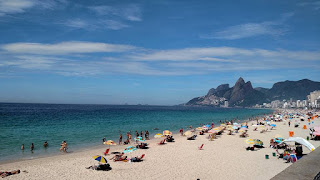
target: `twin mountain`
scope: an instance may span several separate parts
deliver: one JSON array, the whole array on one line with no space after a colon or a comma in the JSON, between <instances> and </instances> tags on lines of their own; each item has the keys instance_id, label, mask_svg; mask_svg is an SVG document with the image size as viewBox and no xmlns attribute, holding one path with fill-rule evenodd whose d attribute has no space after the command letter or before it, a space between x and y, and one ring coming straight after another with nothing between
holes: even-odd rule
<instances>
[{"instance_id":1,"label":"twin mountain","mask_svg":"<svg viewBox=\"0 0 320 180\"><path fill-rule=\"evenodd\" d=\"M253 88L250 81L246 82L240 77L237 81L233 87L229 87L229 84L220 84L217 88L213 88L208 91L207 95L199 97L194 98L189 101L184 105L191 106L220 106L224 104L227 100L230 107L249 107L257 104L261 104L265 102L270 102L274 100L281 100L285 99L288 100L292 98L292 100L305 100L307 96L311 92L316 90L320 90L320 82L317 82L306 79L304 79L297 81L290 81L278 82L273 85L271 89L259 87Z\"/></svg>"}]
</instances>

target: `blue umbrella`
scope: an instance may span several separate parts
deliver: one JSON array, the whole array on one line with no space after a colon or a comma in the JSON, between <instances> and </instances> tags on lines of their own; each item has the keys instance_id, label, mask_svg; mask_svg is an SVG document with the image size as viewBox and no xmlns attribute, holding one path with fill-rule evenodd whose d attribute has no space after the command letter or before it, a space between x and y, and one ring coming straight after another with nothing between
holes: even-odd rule
<instances>
[{"instance_id":1,"label":"blue umbrella","mask_svg":"<svg viewBox=\"0 0 320 180\"><path fill-rule=\"evenodd\" d=\"M279 143L281 143L283 140L283 138L279 137L275 138L274 137L274 142Z\"/></svg>"},{"instance_id":2,"label":"blue umbrella","mask_svg":"<svg viewBox=\"0 0 320 180\"><path fill-rule=\"evenodd\" d=\"M212 127L208 124L206 125L205 126L209 128L210 127Z\"/></svg>"},{"instance_id":3,"label":"blue umbrella","mask_svg":"<svg viewBox=\"0 0 320 180\"><path fill-rule=\"evenodd\" d=\"M248 126L241 126L241 128L248 128Z\"/></svg>"},{"instance_id":4,"label":"blue umbrella","mask_svg":"<svg viewBox=\"0 0 320 180\"><path fill-rule=\"evenodd\" d=\"M269 126L276 127L276 124L272 124Z\"/></svg>"}]
</instances>

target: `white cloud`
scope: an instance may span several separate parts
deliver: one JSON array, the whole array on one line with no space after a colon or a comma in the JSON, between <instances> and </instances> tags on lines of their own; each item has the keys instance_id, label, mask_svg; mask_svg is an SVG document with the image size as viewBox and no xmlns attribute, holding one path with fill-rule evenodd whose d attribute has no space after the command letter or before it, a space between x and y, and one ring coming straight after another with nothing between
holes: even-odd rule
<instances>
[{"instance_id":1,"label":"white cloud","mask_svg":"<svg viewBox=\"0 0 320 180\"><path fill-rule=\"evenodd\" d=\"M185 49L152 50L142 49L132 46L90 42L75 42L71 41L52 44L28 43L15 43L2 45L3 52L0 51L0 67L17 71L26 70L36 70L70 76L91 76L109 74L125 74L148 75L169 76L203 74L232 71L236 72L279 69L283 70L288 69L299 69L306 68L315 69L319 68L320 55L320 51L292 51L280 49L275 50L259 49L249 49L229 47L183 48ZM117 54L109 53L107 57L103 56L105 52L117 52Z\"/></svg>"},{"instance_id":2,"label":"white cloud","mask_svg":"<svg viewBox=\"0 0 320 180\"><path fill-rule=\"evenodd\" d=\"M141 7L135 4L128 4L130 5L116 6L105 6L107 5L99 6L93 6L88 8L100 16L114 17L117 17L125 20L134 21L142 21L142 12Z\"/></svg>"},{"instance_id":3,"label":"white cloud","mask_svg":"<svg viewBox=\"0 0 320 180\"><path fill-rule=\"evenodd\" d=\"M293 13L286 13L281 15L281 16L278 20L272 21L267 21L259 23L246 23L228 27L223 30L214 32L215 33L200 36L201 38L210 39L221 39L232 40L246 38L264 35L280 36L285 34L287 31L287 29L283 27L283 24L286 20L294 15Z\"/></svg>"},{"instance_id":4,"label":"white cloud","mask_svg":"<svg viewBox=\"0 0 320 180\"><path fill-rule=\"evenodd\" d=\"M118 21L112 20L104 20L106 21L102 21L102 25L106 27L104 28L115 30L123 29L124 28L129 27L129 26Z\"/></svg>"},{"instance_id":5,"label":"white cloud","mask_svg":"<svg viewBox=\"0 0 320 180\"><path fill-rule=\"evenodd\" d=\"M15 43L3 45L1 48L6 51L12 53L36 54L60 55L63 54L87 53L110 52L122 52L131 50L135 48L135 47L127 45L122 45L112 44L93 42L67 41L69 42L63 42L55 44L51 44L31 43Z\"/></svg>"},{"instance_id":6,"label":"white cloud","mask_svg":"<svg viewBox=\"0 0 320 180\"><path fill-rule=\"evenodd\" d=\"M130 56L129 58L142 61L196 61L198 60L218 62L240 62L248 58L264 59L269 58L279 58L297 60L312 60L310 61L320 60L320 51L298 51L276 50L254 49L248 49L228 47L207 47L205 48L189 48L172 50L168 50L154 51L147 53L142 53Z\"/></svg>"},{"instance_id":7,"label":"white cloud","mask_svg":"<svg viewBox=\"0 0 320 180\"><path fill-rule=\"evenodd\" d=\"M24 10L33 7L36 3L35 1L31 0L0 0L0 16L2 15L18 13L22 13L26 11Z\"/></svg>"},{"instance_id":8,"label":"white cloud","mask_svg":"<svg viewBox=\"0 0 320 180\"><path fill-rule=\"evenodd\" d=\"M67 4L67 0L0 0L0 16L3 16L9 14L23 13L28 9L30 9L34 7L38 7L42 9L52 9L62 4Z\"/></svg>"},{"instance_id":9,"label":"white cloud","mask_svg":"<svg viewBox=\"0 0 320 180\"><path fill-rule=\"evenodd\" d=\"M118 30L129 27L129 26L119 21L111 20L90 20L76 19L72 19L61 23L56 23L58 24L62 24L69 27L79 29L84 29L90 31L100 29L105 29Z\"/></svg>"},{"instance_id":10,"label":"white cloud","mask_svg":"<svg viewBox=\"0 0 320 180\"><path fill-rule=\"evenodd\" d=\"M315 10L320 10L320 1L315 1L313 2L304 2L298 3L298 6L305 6L313 8Z\"/></svg>"}]
</instances>

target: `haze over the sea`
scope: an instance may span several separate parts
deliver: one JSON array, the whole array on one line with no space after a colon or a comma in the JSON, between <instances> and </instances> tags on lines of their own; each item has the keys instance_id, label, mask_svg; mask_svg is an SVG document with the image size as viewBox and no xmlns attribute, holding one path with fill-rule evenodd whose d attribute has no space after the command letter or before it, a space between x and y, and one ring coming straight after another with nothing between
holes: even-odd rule
<instances>
[{"instance_id":1,"label":"haze over the sea","mask_svg":"<svg viewBox=\"0 0 320 180\"><path fill-rule=\"evenodd\" d=\"M273 83L281 81L307 79L319 81L320 53L320 2L315 0L307 1L292 0L278 1L176 1L169 0L159 1L109 1L97 0L93 1L81 0L0 0L0 85L0 102L96 104L135 104L172 105L184 103L194 97L206 94L207 90L223 83L233 84L240 77L252 82L253 86L270 88Z\"/></svg>"}]
</instances>

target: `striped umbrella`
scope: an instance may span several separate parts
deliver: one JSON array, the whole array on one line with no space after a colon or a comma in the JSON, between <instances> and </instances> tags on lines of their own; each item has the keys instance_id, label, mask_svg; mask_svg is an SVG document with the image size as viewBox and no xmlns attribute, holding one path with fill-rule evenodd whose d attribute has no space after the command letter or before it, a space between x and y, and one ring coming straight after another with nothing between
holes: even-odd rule
<instances>
[{"instance_id":1,"label":"striped umbrella","mask_svg":"<svg viewBox=\"0 0 320 180\"><path fill-rule=\"evenodd\" d=\"M93 159L98 161L98 162L106 164L107 162L107 161L104 157L97 155L92 157L94 158Z\"/></svg>"}]
</instances>

